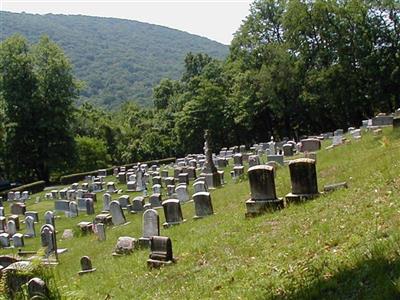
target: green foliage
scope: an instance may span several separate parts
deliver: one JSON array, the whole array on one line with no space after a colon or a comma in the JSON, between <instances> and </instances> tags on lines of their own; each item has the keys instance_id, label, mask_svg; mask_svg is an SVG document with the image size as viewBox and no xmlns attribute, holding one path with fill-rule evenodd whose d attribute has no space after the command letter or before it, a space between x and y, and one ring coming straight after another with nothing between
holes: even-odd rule
<instances>
[{"instance_id":1,"label":"green foliage","mask_svg":"<svg viewBox=\"0 0 400 300\"><path fill-rule=\"evenodd\" d=\"M42 34L46 34L64 49L74 65L74 72L77 78L86 82L86 86L82 91L79 99L80 103L88 101L107 108L117 108L121 104L132 99L143 106L151 106L153 102L151 98L153 86L159 83L162 78L171 78L178 79L181 75L184 68L184 57L187 52L204 53L216 58L223 58L227 55L228 47L208 39L165 27L135 21L107 18L80 16L48 15L17 14L1 11L0 16L0 37L4 39L16 33L24 34L30 42L37 42Z\"/></svg>"},{"instance_id":2,"label":"green foliage","mask_svg":"<svg viewBox=\"0 0 400 300\"><path fill-rule=\"evenodd\" d=\"M110 161L110 157L107 153L107 149L105 144L102 140L95 138L85 136L83 137L79 136L75 138L78 160L76 163L78 171L86 171L95 170L107 167Z\"/></svg>"},{"instance_id":3,"label":"green foliage","mask_svg":"<svg viewBox=\"0 0 400 300\"><path fill-rule=\"evenodd\" d=\"M3 163L7 174L11 177L24 180L41 179L48 181L50 177L50 172L68 167L73 158L74 144L70 125L72 121L73 103L78 94L78 86L73 77L71 67L61 49L46 37L42 38L38 44L31 48L23 37L16 35L0 43L0 89L3 101L5 118L4 151Z\"/></svg>"}]
</instances>

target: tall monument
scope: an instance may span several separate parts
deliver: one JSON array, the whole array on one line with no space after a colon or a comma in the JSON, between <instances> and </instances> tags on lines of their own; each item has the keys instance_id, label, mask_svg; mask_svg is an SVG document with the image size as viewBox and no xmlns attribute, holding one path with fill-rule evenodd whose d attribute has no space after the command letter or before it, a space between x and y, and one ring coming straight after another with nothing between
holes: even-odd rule
<instances>
[{"instance_id":1,"label":"tall monument","mask_svg":"<svg viewBox=\"0 0 400 300\"><path fill-rule=\"evenodd\" d=\"M202 174L200 175L204 176L206 180L206 184L207 184L209 188L215 188L221 186L221 179L216 167L215 166L212 157L212 150L210 144L210 135L208 130L205 130L204 139L205 139L204 148L204 152L206 157L206 161L202 170Z\"/></svg>"}]
</instances>

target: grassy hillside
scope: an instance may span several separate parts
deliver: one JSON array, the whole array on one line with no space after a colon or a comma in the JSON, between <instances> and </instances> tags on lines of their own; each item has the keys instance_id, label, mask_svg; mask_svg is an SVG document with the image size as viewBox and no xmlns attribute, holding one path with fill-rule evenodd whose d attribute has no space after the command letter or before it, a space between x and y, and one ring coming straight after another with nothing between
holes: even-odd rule
<instances>
[{"instance_id":1,"label":"grassy hillside","mask_svg":"<svg viewBox=\"0 0 400 300\"><path fill-rule=\"evenodd\" d=\"M387 129L383 136L375 137L369 134L363 136L362 140L330 150L318 151L317 168L320 191L324 184L347 181L350 188L324 195L309 202L290 206L282 210L250 219L245 219L245 202L249 196L249 186L246 179L238 183L228 182L225 186L212 192L215 215L201 220L193 220L194 211L193 202L183 205L183 214L187 220L184 224L168 229L161 229L161 234L172 238L174 254L178 260L175 265L151 271L146 267L147 250L140 250L127 257L111 257L118 236L141 237L141 215L128 215L129 224L107 229L107 242L98 242L95 235L84 236L64 241L59 239L65 228L74 228L78 220L91 220L87 215L74 219L68 219L63 216L56 220L58 235L58 247L69 248L68 252L60 256L61 264L53 270L63 295L70 299L205 299L268 299L277 298L300 299L394 299L400 296L399 228L400 224L400 179L399 172L400 138ZM278 169L276 181L278 196L282 197L290 191L290 180L287 166ZM79 260L82 255L89 255L98 271L81 277L76 274L80 270ZM45 211L54 207L50 200L35 204L30 199L29 209L40 211L41 222ZM26 249L36 250L40 241L36 239L27 241ZM102 198L99 194L96 211L101 211ZM0 254L10 253L10 250L0 250ZM163 212L159 211L162 223L164 220Z\"/></svg>"},{"instance_id":2,"label":"grassy hillside","mask_svg":"<svg viewBox=\"0 0 400 300\"><path fill-rule=\"evenodd\" d=\"M134 21L110 18L91 17L85 16L46 15L20 14L5 12L0 12L0 41L13 34L19 33L25 36L32 42L36 42L41 35L47 35L62 47L74 65L74 69L78 78L86 82L86 87L82 93L81 100L89 100L107 107L115 107L127 100L134 100L143 105L152 105L151 97L152 87L165 77L177 79L182 75L184 58L187 52L204 52L216 58L224 58L228 52L228 47L205 38L165 27Z\"/></svg>"}]
</instances>

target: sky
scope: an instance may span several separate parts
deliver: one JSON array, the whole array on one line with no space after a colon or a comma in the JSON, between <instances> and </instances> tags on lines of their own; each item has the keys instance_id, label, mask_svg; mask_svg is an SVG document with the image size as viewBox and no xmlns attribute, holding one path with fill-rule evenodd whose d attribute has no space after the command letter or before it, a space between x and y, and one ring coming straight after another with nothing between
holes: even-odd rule
<instances>
[{"instance_id":1,"label":"sky","mask_svg":"<svg viewBox=\"0 0 400 300\"><path fill-rule=\"evenodd\" d=\"M248 14L251 1L245 0L189 0L185 1L181 0L152 0L146 1L142 0L138 1L134 0L59 0L0 0L0 10L14 12L21 12L42 14L51 13L55 14L99 16L104 17L111 17L135 20L169 27L205 37L226 44L230 44L234 33Z\"/></svg>"}]
</instances>

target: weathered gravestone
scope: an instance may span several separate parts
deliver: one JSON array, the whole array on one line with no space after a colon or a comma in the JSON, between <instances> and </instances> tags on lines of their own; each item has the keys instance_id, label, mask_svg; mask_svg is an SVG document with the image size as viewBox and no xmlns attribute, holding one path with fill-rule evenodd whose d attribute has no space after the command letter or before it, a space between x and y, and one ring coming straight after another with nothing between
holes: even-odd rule
<instances>
[{"instance_id":1,"label":"weathered gravestone","mask_svg":"<svg viewBox=\"0 0 400 300\"><path fill-rule=\"evenodd\" d=\"M178 186L175 190L175 191L177 195L178 200L182 203L184 203L190 200L190 197L189 192L187 186L188 185L183 184L182 185L178 185Z\"/></svg>"},{"instance_id":2,"label":"weathered gravestone","mask_svg":"<svg viewBox=\"0 0 400 300\"><path fill-rule=\"evenodd\" d=\"M221 186L221 182L219 174L216 167L215 167L212 156L212 150L210 144L210 136L208 130L205 130L205 134L204 137L205 141L204 146L204 150L206 158L203 169L201 175L205 177L207 185L210 189L216 188L220 186Z\"/></svg>"},{"instance_id":3,"label":"weathered gravestone","mask_svg":"<svg viewBox=\"0 0 400 300\"><path fill-rule=\"evenodd\" d=\"M133 199L131 212L135 213L144 211L143 210L143 206L144 208L145 201L144 197L138 196Z\"/></svg>"},{"instance_id":4,"label":"weathered gravestone","mask_svg":"<svg viewBox=\"0 0 400 300\"><path fill-rule=\"evenodd\" d=\"M110 204L112 200L111 195L109 193L105 193L103 196L103 211L109 211L110 209Z\"/></svg>"},{"instance_id":5,"label":"weathered gravestone","mask_svg":"<svg viewBox=\"0 0 400 300\"><path fill-rule=\"evenodd\" d=\"M89 215L95 214L94 203L92 199L88 198L86 200L86 214Z\"/></svg>"},{"instance_id":6,"label":"weathered gravestone","mask_svg":"<svg viewBox=\"0 0 400 300\"><path fill-rule=\"evenodd\" d=\"M68 212L69 210L69 202L71 201L65 200L55 200L54 203L55 207L55 211Z\"/></svg>"},{"instance_id":7,"label":"weathered gravestone","mask_svg":"<svg viewBox=\"0 0 400 300\"><path fill-rule=\"evenodd\" d=\"M36 235L35 227L35 223L33 217L29 216L25 217L25 223L26 231L25 236L29 238L35 237Z\"/></svg>"},{"instance_id":8,"label":"weathered gravestone","mask_svg":"<svg viewBox=\"0 0 400 300\"><path fill-rule=\"evenodd\" d=\"M248 160L249 164L249 167L256 166L256 165L260 165L260 157L257 155L250 155Z\"/></svg>"},{"instance_id":9,"label":"weathered gravestone","mask_svg":"<svg viewBox=\"0 0 400 300\"><path fill-rule=\"evenodd\" d=\"M210 193L206 192L198 192L193 195L193 198L195 206L195 214L194 219L202 218L206 216L208 216L214 214L211 198Z\"/></svg>"},{"instance_id":10,"label":"weathered gravestone","mask_svg":"<svg viewBox=\"0 0 400 300\"><path fill-rule=\"evenodd\" d=\"M39 278L35 277L35 278L30 279L28 283L28 295L29 299L38 299L36 300L43 299L50 299L50 293L48 288L45 282Z\"/></svg>"},{"instance_id":11,"label":"weathered gravestone","mask_svg":"<svg viewBox=\"0 0 400 300\"><path fill-rule=\"evenodd\" d=\"M19 233L15 233L12 237L14 247L17 248L25 247L24 246L24 238L23 234Z\"/></svg>"},{"instance_id":12,"label":"weathered gravestone","mask_svg":"<svg viewBox=\"0 0 400 300\"><path fill-rule=\"evenodd\" d=\"M44 216L45 224L49 224L53 226L54 228L55 226L55 217L53 212L51 211L47 211Z\"/></svg>"},{"instance_id":13,"label":"weathered gravestone","mask_svg":"<svg viewBox=\"0 0 400 300\"><path fill-rule=\"evenodd\" d=\"M9 234L4 232L5 233L0 233L0 247L5 248L11 247L10 246L10 236Z\"/></svg>"},{"instance_id":14,"label":"weathered gravestone","mask_svg":"<svg viewBox=\"0 0 400 300\"><path fill-rule=\"evenodd\" d=\"M9 222L10 220L14 221L15 225L15 227L17 231L20 230L20 223L19 216L17 215L10 215L8 218Z\"/></svg>"},{"instance_id":15,"label":"weathered gravestone","mask_svg":"<svg viewBox=\"0 0 400 300\"><path fill-rule=\"evenodd\" d=\"M136 239L131 237L125 237L119 237L117 241L117 242L113 255L124 255L131 254L134 250L136 247Z\"/></svg>"},{"instance_id":16,"label":"weathered gravestone","mask_svg":"<svg viewBox=\"0 0 400 300\"><path fill-rule=\"evenodd\" d=\"M313 152L317 151L321 149L321 142L319 139L311 138L307 138L309 139L304 139L300 141L301 143L301 149L300 147L301 152Z\"/></svg>"},{"instance_id":17,"label":"weathered gravestone","mask_svg":"<svg viewBox=\"0 0 400 300\"><path fill-rule=\"evenodd\" d=\"M7 223L7 233L11 236L13 236L16 232L17 234L17 230L16 225L14 221L15 220L9 220Z\"/></svg>"},{"instance_id":18,"label":"weathered gravestone","mask_svg":"<svg viewBox=\"0 0 400 300\"><path fill-rule=\"evenodd\" d=\"M118 200L119 203L122 208L127 208L131 203L130 204L130 199L129 195L123 195L119 197Z\"/></svg>"},{"instance_id":19,"label":"weathered gravestone","mask_svg":"<svg viewBox=\"0 0 400 300\"><path fill-rule=\"evenodd\" d=\"M284 203L282 199L277 198L276 193L274 175L274 169L272 166L264 165L260 165L249 168L248 175L251 193L251 198L246 201L246 209L247 207L246 217L250 217L258 215L270 210L282 208L284 207Z\"/></svg>"},{"instance_id":20,"label":"weathered gravestone","mask_svg":"<svg viewBox=\"0 0 400 300\"><path fill-rule=\"evenodd\" d=\"M18 215L24 215L26 211L26 205L22 203L13 203L10 208L11 214Z\"/></svg>"},{"instance_id":21,"label":"weathered gravestone","mask_svg":"<svg viewBox=\"0 0 400 300\"><path fill-rule=\"evenodd\" d=\"M92 263L90 257L86 256L82 256L80 260L81 267L81 271L77 273L80 275L82 275L96 271L96 270L97 269L92 267Z\"/></svg>"},{"instance_id":22,"label":"weathered gravestone","mask_svg":"<svg viewBox=\"0 0 400 300\"><path fill-rule=\"evenodd\" d=\"M169 199L164 201L163 200L162 204L164 211L165 218L166 222L163 225L164 228L167 228L171 226L180 224L185 221L183 218L180 202L178 199Z\"/></svg>"},{"instance_id":23,"label":"weathered gravestone","mask_svg":"<svg viewBox=\"0 0 400 300\"><path fill-rule=\"evenodd\" d=\"M45 256L48 257L53 253L55 254L56 258L57 259L58 259L57 246L56 234L55 229L52 225L48 224L44 224L40 230L41 242L42 247L45 247Z\"/></svg>"},{"instance_id":24,"label":"weathered gravestone","mask_svg":"<svg viewBox=\"0 0 400 300\"><path fill-rule=\"evenodd\" d=\"M162 199L161 194L152 194L149 199L149 202L151 206L151 208L157 208L162 207Z\"/></svg>"},{"instance_id":25,"label":"weathered gravestone","mask_svg":"<svg viewBox=\"0 0 400 300\"><path fill-rule=\"evenodd\" d=\"M152 268L156 268L164 265L168 265L175 262L175 260L173 256L172 245L171 239L168 237L158 236L154 236L150 239L151 247L151 252L147 261L148 266Z\"/></svg>"},{"instance_id":26,"label":"weathered gravestone","mask_svg":"<svg viewBox=\"0 0 400 300\"><path fill-rule=\"evenodd\" d=\"M208 192L208 189L204 181L198 181L193 184L194 192L194 193L203 192Z\"/></svg>"},{"instance_id":27,"label":"weathered gravestone","mask_svg":"<svg viewBox=\"0 0 400 300\"><path fill-rule=\"evenodd\" d=\"M71 201L69 204L69 210L68 217L73 218L77 217L79 214L78 204L74 201Z\"/></svg>"},{"instance_id":28,"label":"weathered gravestone","mask_svg":"<svg viewBox=\"0 0 400 300\"><path fill-rule=\"evenodd\" d=\"M160 225L159 216L157 211L153 209L147 209L143 214L143 234L139 241L140 246L146 247L150 246L150 238L153 236L159 236L160 234Z\"/></svg>"},{"instance_id":29,"label":"weathered gravestone","mask_svg":"<svg viewBox=\"0 0 400 300\"><path fill-rule=\"evenodd\" d=\"M107 239L106 238L105 225L102 223L97 223L96 226L96 230L98 238L99 241L103 241Z\"/></svg>"},{"instance_id":30,"label":"weathered gravestone","mask_svg":"<svg viewBox=\"0 0 400 300\"><path fill-rule=\"evenodd\" d=\"M161 185L159 184L155 184L152 186L152 190L154 194L161 194Z\"/></svg>"},{"instance_id":31,"label":"weathered gravestone","mask_svg":"<svg viewBox=\"0 0 400 300\"><path fill-rule=\"evenodd\" d=\"M290 177L291 177L292 192L286 195L286 202L304 200L311 199L319 195L318 188L315 160L307 158L302 158L291 161L289 164Z\"/></svg>"},{"instance_id":32,"label":"weathered gravestone","mask_svg":"<svg viewBox=\"0 0 400 300\"><path fill-rule=\"evenodd\" d=\"M35 211L28 211L25 213L25 217L29 216L33 218L35 223L39 222L39 213Z\"/></svg>"},{"instance_id":33,"label":"weathered gravestone","mask_svg":"<svg viewBox=\"0 0 400 300\"><path fill-rule=\"evenodd\" d=\"M112 201L110 204L110 211L112 218L112 222L115 226L116 225L124 224L126 221L123 211L118 201Z\"/></svg>"}]
</instances>

